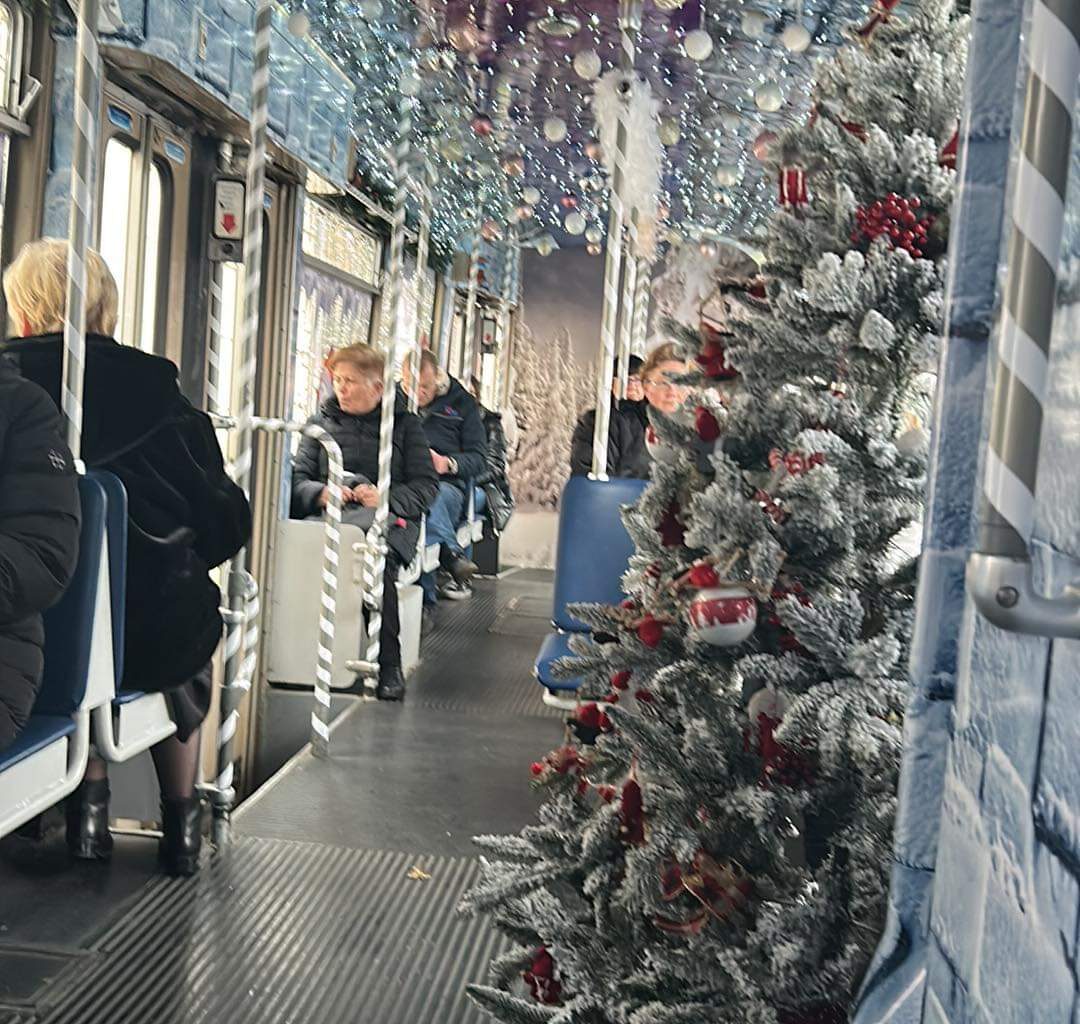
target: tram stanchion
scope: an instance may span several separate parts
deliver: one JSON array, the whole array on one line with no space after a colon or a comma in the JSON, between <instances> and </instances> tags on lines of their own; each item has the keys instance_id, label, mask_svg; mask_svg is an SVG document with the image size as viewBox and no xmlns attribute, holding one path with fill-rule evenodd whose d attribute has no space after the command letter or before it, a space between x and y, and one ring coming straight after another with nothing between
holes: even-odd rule
<instances>
[{"instance_id":1,"label":"tram stanchion","mask_svg":"<svg viewBox=\"0 0 1080 1024\"><path fill-rule=\"evenodd\" d=\"M425 163L425 181L417 184L416 191L420 206L417 246L416 269L416 326L413 351L411 355L411 370L414 375L412 388L408 400L409 411L416 414L419 407L419 392L417 381L420 372L423 334L423 325L422 314L424 310L423 291L429 245L431 222L431 180L432 176L430 168Z\"/></svg>"},{"instance_id":2,"label":"tram stanchion","mask_svg":"<svg viewBox=\"0 0 1080 1024\"><path fill-rule=\"evenodd\" d=\"M86 282L86 256L92 224L93 184L93 164L97 140L97 119L100 106L100 60L96 34L99 9L98 0L82 0L77 6L76 72L75 83L75 128L71 174L68 261L68 281L64 327L61 407L65 418L67 441L76 463L80 465L85 364Z\"/></svg>"},{"instance_id":3,"label":"tram stanchion","mask_svg":"<svg viewBox=\"0 0 1080 1024\"><path fill-rule=\"evenodd\" d=\"M1057 272L1065 221L1080 58L1080 7L1075 4L1052 4L1039 0L1032 4L1025 105L1014 186L1013 219L1001 316L997 331L995 385L980 509L978 542L967 564L967 585L980 612L1001 629L1046 637L1080 638L1080 587L1068 586L1060 597L1047 598L1036 587L1029 545L1036 513L1036 484L1039 465L1045 395L1050 385L1051 351L1058 286Z\"/></svg>"},{"instance_id":4,"label":"tram stanchion","mask_svg":"<svg viewBox=\"0 0 1080 1024\"><path fill-rule=\"evenodd\" d=\"M616 151L613 156L614 170L609 203L609 220L603 291L603 310L601 330L601 356L598 369L592 476L597 479L607 479L607 453L612 403L611 382L614 372L617 321L620 301L620 280L622 260L622 236L626 221L623 198L628 141L628 133L624 108L620 104L617 124ZM620 38L620 67L626 72L633 74L636 61L635 34L641 23L641 0L620 0L619 18Z\"/></svg>"}]
</instances>

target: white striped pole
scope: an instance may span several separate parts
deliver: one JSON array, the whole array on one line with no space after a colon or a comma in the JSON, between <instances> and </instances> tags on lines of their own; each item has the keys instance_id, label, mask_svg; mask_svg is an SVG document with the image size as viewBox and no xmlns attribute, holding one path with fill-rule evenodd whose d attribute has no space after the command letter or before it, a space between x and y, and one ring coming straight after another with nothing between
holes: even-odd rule
<instances>
[{"instance_id":1,"label":"white striped pole","mask_svg":"<svg viewBox=\"0 0 1080 1024\"><path fill-rule=\"evenodd\" d=\"M1036 484L1057 290L1080 63L1080 5L1068 0L1034 0L1028 42L1028 77L1012 208L1013 223L998 338L995 389L985 468L977 550L969 562L968 578L978 607L990 620L1006 629L1049 636L1080 637L1080 603L1074 595L1049 600L1034 590L1028 545L1034 520Z\"/></svg>"},{"instance_id":2,"label":"white striped pole","mask_svg":"<svg viewBox=\"0 0 1080 1024\"><path fill-rule=\"evenodd\" d=\"M501 412L502 376L505 355L509 352L510 312L516 280L516 270L519 248L517 242L517 226L510 228L506 245L503 280L500 297L499 316L499 331L495 362L495 376L490 393L494 397L493 408Z\"/></svg>"},{"instance_id":3,"label":"white striped pole","mask_svg":"<svg viewBox=\"0 0 1080 1024\"><path fill-rule=\"evenodd\" d=\"M613 179L610 191L608 231L603 293L603 311L601 329L601 357L599 361L596 395L596 410L592 475L598 479L607 479L607 450L612 401L611 384L614 368L622 254L622 240L625 218L622 196L624 185L624 174L628 145L626 120L621 105L618 120ZM640 24L641 0L620 0L619 20L620 38L620 68L633 75L636 62L635 33Z\"/></svg>"},{"instance_id":4,"label":"white striped pole","mask_svg":"<svg viewBox=\"0 0 1080 1024\"><path fill-rule=\"evenodd\" d=\"M92 224L93 167L97 138L97 114L100 103L100 68L96 32L99 5L97 0L82 0L78 5L75 82L75 128L71 174L71 205L69 213L68 284L66 299L61 405L65 419L68 445L77 461L81 454L85 357L86 291L86 256Z\"/></svg>"},{"instance_id":5,"label":"white striped pole","mask_svg":"<svg viewBox=\"0 0 1080 1024\"><path fill-rule=\"evenodd\" d=\"M245 286L243 338L238 387L240 398L235 479L246 494L250 494L254 408L254 383L260 309L263 236L263 210L271 32L273 6L271 0L259 0L255 20L249 156L247 170L244 246ZM248 551L244 549L231 561L228 579L229 606L232 614L226 639L225 676L222 688L218 745L218 767L213 796L215 843L220 846L228 842L231 807L234 801L234 739L239 717L239 706L252 681L245 671L254 668L247 652L250 630L245 618L252 605L255 582L248 572Z\"/></svg>"},{"instance_id":6,"label":"white striped pole","mask_svg":"<svg viewBox=\"0 0 1080 1024\"><path fill-rule=\"evenodd\" d=\"M643 353L647 340L651 294L652 261L644 258L638 262L636 289L633 306L633 319L631 351L634 355Z\"/></svg>"},{"instance_id":7,"label":"white striped pole","mask_svg":"<svg viewBox=\"0 0 1080 1024\"><path fill-rule=\"evenodd\" d=\"M473 236L469 259L469 271L464 330L462 342L462 361L457 370L459 377L463 377L472 370L475 360L475 337L476 333L475 318L478 296L480 263L479 256L481 236L478 230Z\"/></svg>"},{"instance_id":8,"label":"white striped pole","mask_svg":"<svg viewBox=\"0 0 1080 1024\"><path fill-rule=\"evenodd\" d=\"M618 398L622 400L626 399L629 374L629 357L632 351L634 323L636 312L638 264L633 248L632 233L628 231L625 246L623 261L623 284L617 366L618 370ZM634 223L632 214L630 224Z\"/></svg>"},{"instance_id":9,"label":"white striped pole","mask_svg":"<svg viewBox=\"0 0 1080 1024\"><path fill-rule=\"evenodd\" d=\"M420 204L416 266L416 326L413 352L411 358L411 371L413 375L413 384L409 397L409 407L411 412L416 413L419 407L419 389L416 383L419 373L423 348L423 315L425 311L424 286L426 278L431 221L431 174L429 168L425 168L425 178L418 188Z\"/></svg>"},{"instance_id":10,"label":"white striped pole","mask_svg":"<svg viewBox=\"0 0 1080 1024\"><path fill-rule=\"evenodd\" d=\"M373 696L377 685L377 669L379 657L386 560L396 389L394 359L401 321L406 205L408 182L408 165L413 127L411 98L403 95L400 102L396 144L393 156L393 170L395 189L389 259L386 304L389 310L389 348L384 354L383 394L381 408L378 471L378 502L366 549L364 568L365 591L369 597L368 644L365 659L369 670L364 674L366 695ZM419 382L414 379L414 391Z\"/></svg>"}]
</instances>

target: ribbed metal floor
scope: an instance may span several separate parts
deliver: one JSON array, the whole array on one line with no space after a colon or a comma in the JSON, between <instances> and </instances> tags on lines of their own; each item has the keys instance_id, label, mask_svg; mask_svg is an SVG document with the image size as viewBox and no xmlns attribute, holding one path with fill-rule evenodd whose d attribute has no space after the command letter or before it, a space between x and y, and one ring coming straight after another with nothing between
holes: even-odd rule
<instances>
[{"instance_id":1,"label":"ribbed metal floor","mask_svg":"<svg viewBox=\"0 0 1080 1024\"><path fill-rule=\"evenodd\" d=\"M350 850L320 845L241 837L225 857L215 861L189 882L158 880L147 887L137 905L90 947L94 955L45 990L39 1002L39 1024L268 1024L390 1024L477 1024L482 1019L465 998L460 981L481 977L499 942L482 921L459 919L454 908L478 871L474 860Z\"/></svg>"},{"instance_id":2,"label":"ribbed metal floor","mask_svg":"<svg viewBox=\"0 0 1080 1024\"><path fill-rule=\"evenodd\" d=\"M445 604L403 705L358 703L336 724L329 761L301 754L236 814L234 844L192 880L173 881L154 874L153 844L146 839L121 839L112 865L69 865L58 834L42 848L10 840L0 846L0 1024L474 1024L485 1020L463 994L467 982L480 980L502 942L484 921L460 919L454 908L479 871L470 839L476 833L515 830L533 819L537 800L530 788L528 764L560 741L562 723L543 701L530 670L551 587L550 573L520 573L496 582L479 581L471 601Z\"/></svg>"}]
</instances>

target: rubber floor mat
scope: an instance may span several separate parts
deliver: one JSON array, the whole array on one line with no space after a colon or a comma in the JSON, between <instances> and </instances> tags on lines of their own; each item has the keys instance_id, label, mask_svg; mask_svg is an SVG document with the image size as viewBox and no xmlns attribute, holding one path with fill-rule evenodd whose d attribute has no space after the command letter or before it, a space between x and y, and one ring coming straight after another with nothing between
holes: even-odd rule
<instances>
[{"instance_id":1,"label":"rubber floor mat","mask_svg":"<svg viewBox=\"0 0 1080 1024\"><path fill-rule=\"evenodd\" d=\"M130 913L101 935L83 969L46 990L38 1011L37 1024L378 1024L479 1024L484 1019L463 994L466 983L483 978L488 960L505 946L484 920L459 918L455 907L480 870L474 859L362 851L240 836L225 855L208 863L194 880L159 879L149 884Z\"/></svg>"}]
</instances>

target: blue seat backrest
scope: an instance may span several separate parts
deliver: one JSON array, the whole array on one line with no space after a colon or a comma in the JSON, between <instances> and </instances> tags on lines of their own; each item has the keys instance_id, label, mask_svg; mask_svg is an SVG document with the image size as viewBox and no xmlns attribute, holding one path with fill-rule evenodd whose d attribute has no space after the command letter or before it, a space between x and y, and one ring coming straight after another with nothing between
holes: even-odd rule
<instances>
[{"instance_id":1,"label":"blue seat backrest","mask_svg":"<svg viewBox=\"0 0 1080 1024\"><path fill-rule=\"evenodd\" d=\"M587 631L588 627L567 613L567 605L577 603L619 604L624 598L620 582L635 547L623 524L621 515L623 506L634 503L648 485L648 481L631 479L594 480L576 475L569 480L561 497L556 567L553 622L559 629L578 632Z\"/></svg>"},{"instance_id":2,"label":"blue seat backrest","mask_svg":"<svg viewBox=\"0 0 1080 1024\"><path fill-rule=\"evenodd\" d=\"M73 579L61 600L45 614L45 662L43 682L34 707L34 714L63 716L70 715L77 709L85 696L90 667L95 605L104 543L107 502L105 491L100 481L89 476L79 478L79 492L82 518L79 559Z\"/></svg>"},{"instance_id":3,"label":"blue seat backrest","mask_svg":"<svg viewBox=\"0 0 1080 1024\"><path fill-rule=\"evenodd\" d=\"M99 482L105 491L107 501L106 520L106 534L108 542L110 591L112 616L113 652L116 686L119 691L123 672L123 661L125 636L126 567L128 543L128 501L125 487L119 478L110 472L93 471L87 475Z\"/></svg>"}]
</instances>

